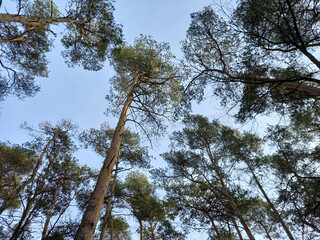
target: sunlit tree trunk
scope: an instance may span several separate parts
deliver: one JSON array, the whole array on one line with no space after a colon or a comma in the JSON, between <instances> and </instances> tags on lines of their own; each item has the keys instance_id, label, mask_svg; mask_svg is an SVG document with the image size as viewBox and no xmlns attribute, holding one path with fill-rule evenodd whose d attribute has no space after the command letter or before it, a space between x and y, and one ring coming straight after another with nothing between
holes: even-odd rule
<instances>
[{"instance_id":1,"label":"sunlit tree trunk","mask_svg":"<svg viewBox=\"0 0 320 240\"><path fill-rule=\"evenodd\" d=\"M101 229L100 238L98 239L103 240L104 240L105 235L107 228L107 222L108 218L110 215L111 205L115 188L117 180L118 167L119 161L119 157L116 165L115 173L113 179L113 183L111 187L111 194L108 200L105 214L103 218L103 225Z\"/></svg>"},{"instance_id":2,"label":"sunlit tree trunk","mask_svg":"<svg viewBox=\"0 0 320 240\"><path fill-rule=\"evenodd\" d=\"M152 222L149 222L150 225L151 235L152 240L156 240L155 233L155 226L152 225Z\"/></svg>"},{"instance_id":3,"label":"sunlit tree trunk","mask_svg":"<svg viewBox=\"0 0 320 240\"><path fill-rule=\"evenodd\" d=\"M122 136L125 128L125 124L127 119L127 115L131 105L133 99L133 95L136 87L140 79L136 76L133 82L132 87L123 106L116 129L115 130L113 138L105 160L102 167L94 190L91 195L88 205L84 214L82 220L75 237L76 240L88 240L92 239L96 226L100 216L100 213L102 209L105 196L112 176L112 171L120 151Z\"/></svg>"}]
</instances>

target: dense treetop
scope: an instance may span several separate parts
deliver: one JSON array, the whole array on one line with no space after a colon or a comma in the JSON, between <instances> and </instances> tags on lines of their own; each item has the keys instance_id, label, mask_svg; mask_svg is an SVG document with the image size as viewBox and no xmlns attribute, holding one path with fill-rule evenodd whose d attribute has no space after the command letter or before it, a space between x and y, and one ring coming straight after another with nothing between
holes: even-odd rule
<instances>
[{"instance_id":1,"label":"dense treetop","mask_svg":"<svg viewBox=\"0 0 320 240\"><path fill-rule=\"evenodd\" d=\"M52 0L41 1L37 0L33 1L20 1L16 1L17 7L17 11L13 13L0 13L0 45L1 51L0 100L4 100L7 95L12 94L21 98L34 95L39 89L35 84L34 79L39 76L44 77L48 76L47 66L48 62L46 55L49 51L53 50L53 43L54 39L58 35L52 30L52 26L60 23L65 25L64 34L61 40L65 48L62 54L65 58L69 66L80 65L89 70L97 70L101 69L105 61L109 47L121 42L122 35L120 26L115 23L113 15L113 2L108 0L72 0L67 3L65 10L61 12L56 4Z\"/></svg>"}]
</instances>

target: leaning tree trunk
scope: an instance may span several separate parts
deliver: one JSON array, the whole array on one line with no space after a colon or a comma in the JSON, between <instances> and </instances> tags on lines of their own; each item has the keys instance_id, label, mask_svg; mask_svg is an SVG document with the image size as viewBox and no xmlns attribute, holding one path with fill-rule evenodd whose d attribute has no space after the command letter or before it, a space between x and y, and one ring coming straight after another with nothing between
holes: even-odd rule
<instances>
[{"instance_id":1,"label":"leaning tree trunk","mask_svg":"<svg viewBox=\"0 0 320 240\"><path fill-rule=\"evenodd\" d=\"M264 190L258 179L253 170L250 163L246 157L242 154L240 152L240 155L247 165L249 170L251 173L259 189L268 203L270 207L273 211L276 216L280 222L287 235L290 240L294 240L294 238L291 232L284 221L280 214L274 205L271 201L267 194Z\"/></svg>"},{"instance_id":2,"label":"leaning tree trunk","mask_svg":"<svg viewBox=\"0 0 320 240\"><path fill-rule=\"evenodd\" d=\"M53 198L51 207L48 214L47 215L43 229L42 234L42 240L45 240L46 238L49 225L51 219L53 215L56 204L57 199L60 185L59 183L54 190L53 193Z\"/></svg>"},{"instance_id":3,"label":"leaning tree trunk","mask_svg":"<svg viewBox=\"0 0 320 240\"><path fill-rule=\"evenodd\" d=\"M19 237L23 232L24 226L28 225L27 224L27 220L26 222L25 220L31 217L32 212L32 208L34 208L34 203L38 200L39 194L41 194L42 191L45 183L44 180L47 179L47 177L49 173L51 166L52 160L49 156L50 160L49 164L47 167L41 179L43 181L39 183L36 188L34 193L31 199L29 199L21 217L18 223L15 228L11 237L10 240L17 240ZM30 210L31 212L29 215Z\"/></svg>"},{"instance_id":4,"label":"leaning tree trunk","mask_svg":"<svg viewBox=\"0 0 320 240\"><path fill-rule=\"evenodd\" d=\"M42 163L46 153L47 153L50 146L55 140L61 132L62 131L57 131L51 139L49 140L41 154L33 171L30 177L21 184L12 194L9 198L4 201L0 208L0 214L10 206L10 205L25 188L26 186L32 182L35 178Z\"/></svg>"},{"instance_id":5,"label":"leaning tree trunk","mask_svg":"<svg viewBox=\"0 0 320 240\"><path fill-rule=\"evenodd\" d=\"M85 212L82 219L81 223L76 234L75 240L88 240L92 239L103 205L105 196L112 176L112 171L119 153L121 145L122 137L125 128L125 124L127 119L127 115L131 105L133 99L133 95L136 87L139 81L139 77L135 77L132 87L123 106L116 129L115 129L112 141L105 160L102 167L94 190L92 193Z\"/></svg>"},{"instance_id":6,"label":"leaning tree trunk","mask_svg":"<svg viewBox=\"0 0 320 240\"><path fill-rule=\"evenodd\" d=\"M111 187L111 194L108 200L105 214L103 218L103 224L101 228L100 238L98 239L103 240L105 239L105 235L107 228L107 222L108 218L111 214L110 213L111 209L111 205L113 198L115 188L117 181L118 166L119 162L119 157L116 165L115 173L113 179L113 183Z\"/></svg>"},{"instance_id":7,"label":"leaning tree trunk","mask_svg":"<svg viewBox=\"0 0 320 240\"><path fill-rule=\"evenodd\" d=\"M139 219L138 218L139 225L140 239L141 240L143 240L143 224L141 220Z\"/></svg>"},{"instance_id":8,"label":"leaning tree trunk","mask_svg":"<svg viewBox=\"0 0 320 240\"><path fill-rule=\"evenodd\" d=\"M220 181L223 192L227 198L231 206L234 211L234 213L238 218L248 236L250 240L255 240L255 238L252 233L247 224L234 200L231 195L230 195L227 187L225 183L219 167L216 162L212 154L209 146L208 146L206 141L204 141L205 147L206 147L206 151L208 155L211 162L212 163L216 173L217 174Z\"/></svg>"},{"instance_id":9,"label":"leaning tree trunk","mask_svg":"<svg viewBox=\"0 0 320 240\"><path fill-rule=\"evenodd\" d=\"M11 240L17 240L20 236L24 230L24 228L22 228L26 225L24 224L26 219L28 219L28 215L33 206L33 204L35 201L37 196L34 196L27 204L25 210L24 210L22 215L17 225L16 225L12 235L10 239Z\"/></svg>"}]
</instances>

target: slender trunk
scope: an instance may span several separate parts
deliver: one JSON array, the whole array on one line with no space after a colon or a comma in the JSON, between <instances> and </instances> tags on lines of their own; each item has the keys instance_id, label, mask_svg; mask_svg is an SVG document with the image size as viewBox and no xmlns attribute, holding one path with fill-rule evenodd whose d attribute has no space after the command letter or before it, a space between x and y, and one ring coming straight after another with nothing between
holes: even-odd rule
<instances>
[{"instance_id":1,"label":"slender trunk","mask_svg":"<svg viewBox=\"0 0 320 240\"><path fill-rule=\"evenodd\" d=\"M42 189L43 189L44 183L43 179L47 179L48 174L53 160L52 160L49 155L50 160L49 164L46 169L45 172L45 174L41 177L41 181L43 182L37 183L38 184L32 197L28 202L26 207L23 213L19 222L15 228L15 229L12 236L11 236L10 240L14 240L18 239L18 238L23 231L23 229L26 224L24 223L26 218L31 218L28 215L39 195Z\"/></svg>"},{"instance_id":2,"label":"slender trunk","mask_svg":"<svg viewBox=\"0 0 320 240\"><path fill-rule=\"evenodd\" d=\"M240 155L242 158L246 163L257 185L259 189L268 203L272 210L277 217L286 233L290 240L294 240L294 238L289 229L286 225L284 221L278 211L274 205L271 201L266 193L263 188L255 174L247 158L240 153Z\"/></svg>"},{"instance_id":3,"label":"slender trunk","mask_svg":"<svg viewBox=\"0 0 320 240\"><path fill-rule=\"evenodd\" d=\"M232 233L229 221L227 221L228 230L229 236L229 240L232 240L232 236L233 238Z\"/></svg>"},{"instance_id":4,"label":"slender trunk","mask_svg":"<svg viewBox=\"0 0 320 240\"><path fill-rule=\"evenodd\" d=\"M49 141L46 145L40 156L34 169L33 170L32 175L18 187L12 195L6 200L4 202L0 208L0 214L13 202L20 193L22 191L23 191L26 186L33 181L36 176L39 169L43 161L43 159L48 150L50 146L61 132L62 131L57 131L54 135Z\"/></svg>"},{"instance_id":5,"label":"slender trunk","mask_svg":"<svg viewBox=\"0 0 320 240\"><path fill-rule=\"evenodd\" d=\"M221 181L221 184L224 191L224 193L227 197L230 203L233 210L234 210L235 214L239 219L246 232L248 236L251 240L255 240L255 239L251 231L246 223L246 222L243 217L242 214L238 208L238 207L229 193L221 175L220 172L218 174Z\"/></svg>"},{"instance_id":6,"label":"slender trunk","mask_svg":"<svg viewBox=\"0 0 320 240\"><path fill-rule=\"evenodd\" d=\"M260 221L255 220L260 226L261 224L262 229L264 230L266 234L268 239L271 240L272 240L271 236L270 236L269 232L264 224Z\"/></svg>"},{"instance_id":7,"label":"slender trunk","mask_svg":"<svg viewBox=\"0 0 320 240\"><path fill-rule=\"evenodd\" d=\"M151 236L152 240L156 240L155 233L155 228L152 224L152 222L149 222L151 232Z\"/></svg>"},{"instance_id":8,"label":"slender trunk","mask_svg":"<svg viewBox=\"0 0 320 240\"><path fill-rule=\"evenodd\" d=\"M231 206L234 211L235 215L238 217L250 240L255 240L255 239L251 231L245 221L238 207L229 193L229 192L222 176L220 170L219 166L217 165L209 147L208 146L206 141L204 141L204 142L206 146L206 150L209 157L220 180L221 185L223 190L223 192L228 199Z\"/></svg>"},{"instance_id":9,"label":"slender trunk","mask_svg":"<svg viewBox=\"0 0 320 240\"><path fill-rule=\"evenodd\" d=\"M243 240L243 238L240 230L237 223L233 217L231 215L231 219L233 223L238 234L240 240Z\"/></svg>"},{"instance_id":10,"label":"slender trunk","mask_svg":"<svg viewBox=\"0 0 320 240\"><path fill-rule=\"evenodd\" d=\"M214 220L212 216L207 212L204 213L208 216L208 217L210 220L211 224L217 235L218 239L218 240L222 240L220 234L220 233L214 222Z\"/></svg>"},{"instance_id":11,"label":"slender trunk","mask_svg":"<svg viewBox=\"0 0 320 240\"><path fill-rule=\"evenodd\" d=\"M143 240L143 224L141 220L139 219L138 219L140 230L139 228L140 236L140 240Z\"/></svg>"},{"instance_id":12,"label":"slender trunk","mask_svg":"<svg viewBox=\"0 0 320 240\"><path fill-rule=\"evenodd\" d=\"M24 223L27 218L29 213L33 206L33 204L35 201L38 195L38 194L34 196L33 196L27 204L27 205L19 221L19 222L15 228L13 233L10 239L10 240L14 240L18 239L21 234L23 231L24 230L23 227L25 225Z\"/></svg>"},{"instance_id":13,"label":"slender trunk","mask_svg":"<svg viewBox=\"0 0 320 240\"><path fill-rule=\"evenodd\" d=\"M103 219L103 224L100 235L100 240L104 240L105 235L107 228L107 221L110 214L111 205L115 188L117 180L118 167L119 161L119 157L116 165L115 173L113 179L113 184L111 188L111 195L108 200L107 205L106 211L104 216Z\"/></svg>"},{"instance_id":14,"label":"slender trunk","mask_svg":"<svg viewBox=\"0 0 320 240\"><path fill-rule=\"evenodd\" d=\"M54 190L52 204L49 212L46 218L46 219L42 233L42 240L44 240L46 238L47 234L48 227L55 207L58 194L58 190L60 186L59 183Z\"/></svg>"},{"instance_id":15,"label":"slender trunk","mask_svg":"<svg viewBox=\"0 0 320 240\"><path fill-rule=\"evenodd\" d=\"M115 164L115 162L119 154L122 139L122 135L124 131L125 125L127 119L127 115L131 105L135 88L139 82L139 78L135 77L132 87L123 106L116 129L115 130L111 144L101 170L94 190L91 195L88 205L84 214L80 225L76 234L75 240L88 240L92 239L97 223L99 219L104 200L112 175L112 170Z\"/></svg>"},{"instance_id":16,"label":"slender trunk","mask_svg":"<svg viewBox=\"0 0 320 240\"><path fill-rule=\"evenodd\" d=\"M136 218L139 224L139 230L140 236L140 240L143 240L143 225L142 221L138 216L135 206L131 203L129 203L132 209L133 213L133 214Z\"/></svg>"},{"instance_id":17,"label":"slender trunk","mask_svg":"<svg viewBox=\"0 0 320 240\"><path fill-rule=\"evenodd\" d=\"M110 240L113 240L113 217L110 213L109 218L110 216Z\"/></svg>"},{"instance_id":18,"label":"slender trunk","mask_svg":"<svg viewBox=\"0 0 320 240\"><path fill-rule=\"evenodd\" d=\"M47 235L51 235L50 234L55 228L57 224L66 211L70 206L71 202L74 200L76 195L74 195L68 202L68 203L64 209L59 213L58 217L55 218L55 222L52 224L50 229L47 234ZM74 229L73 231L75 231Z\"/></svg>"}]
</instances>

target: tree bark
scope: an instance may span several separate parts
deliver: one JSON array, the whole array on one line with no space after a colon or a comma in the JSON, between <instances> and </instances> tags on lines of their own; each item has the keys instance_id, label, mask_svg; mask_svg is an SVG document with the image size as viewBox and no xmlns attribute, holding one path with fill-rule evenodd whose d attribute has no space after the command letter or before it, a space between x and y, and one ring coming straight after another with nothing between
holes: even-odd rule
<instances>
[{"instance_id":1,"label":"tree bark","mask_svg":"<svg viewBox=\"0 0 320 240\"><path fill-rule=\"evenodd\" d=\"M109 218L110 216L110 240L113 240L113 234L114 230L113 225L113 217L110 213Z\"/></svg>"},{"instance_id":2,"label":"tree bark","mask_svg":"<svg viewBox=\"0 0 320 240\"><path fill-rule=\"evenodd\" d=\"M104 240L105 235L107 228L107 221L110 214L111 206L112 201L115 188L117 179L118 167L119 161L119 157L116 166L115 173L113 179L113 184L111 188L111 195L109 199L108 198L107 206L105 214L103 218L103 225L101 229L100 238L98 239L103 240Z\"/></svg>"},{"instance_id":3,"label":"tree bark","mask_svg":"<svg viewBox=\"0 0 320 240\"><path fill-rule=\"evenodd\" d=\"M138 75L136 76L133 83L132 87L123 106L116 129L115 130L111 144L101 170L94 190L91 195L88 205L84 214L80 225L76 234L75 240L88 240L92 239L97 223L99 219L104 200L112 175L112 170L115 164L115 162L119 154L122 139L122 135L124 131L125 125L127 119L127 115L131 105L133 99L133 95L136 87L139 81Z\"/></svg>"},{"instance_id":4,"label":"tree bark","mask_svg":"<svg viewBox=\"0 0 320 240\"><path fill-rule=\"evenodd\" d=\"M20 23L23 24L33 26L39 26L48 24L53 23L76 23L77 21L73 19L67 18L47 17L48 18L33 17L29 17L21 15L9 14L2 14L4 13L0 14L0 22Z\"/></svg>"},{"instance_id":5,"label":"tree bark","mask_svg":"<svg viewBox=\"0 0 320 240\"><path fill-rule=\"evenodd\" d=\"M16 226L12 235L10 239L11 240L17 240L23 231L24 230L23 228L25 219L27 218L29 213L33 206L33 204L35 201L37 197L37 195L36 195L28 202L26 208L23 213L19 222Z\"/></svg>"},{"instance_id":6,"label":"tree bark","mask_svg":"<svg viewBox=\"0 0 320 240\"><path fill-rule=\"evenodd\" d=\"M24 190L25 187L34 180L41 165L43 161L43 159L48 150L50 146L55 140L61 132L62 131L57 131L54 135L49 141L46 145L40 156L34 169L33 170L32 175L18 187L14 193L6 200L4 202L0 208L0 214L13 202L22 190Z\"/></svg>"},{"instance_id":7,"label":"tree bark","mask_svg":"<svg viewBox=\"0 0 320 240\"><path fill-rule=\"evenodd\" d=\"M217 175L219 177L223 192L228 199L231 206L234 211L235 214L239 219L250 240L255 240L255 238L252 233L242 215L238 207L229 193L229 192L222 176L220 170L219 166L217 165L209 147L205 139L204 142L204 143L206 147L206 151L210 160L213 165Z\"/></svg>"},{"instance_id":8,"label":"tree bark","mask_svg":"<svg viewBox=\"0 0 320 240\"><path fill-rule=\"evenodd\" d=\"M155 228L152 224L152 222L149 222L150 226L152 240L156 240L155 232Z\"/></svg>"},{"instance_id":9,"label":"tree bark","mask_svg":"<svg viewBox=\"0 0 320 240\"><path fill-rule=\"evenodd\" d=\"M244 240L243 239L241 232L235 219L233 218L235 217L231 217L231 221L232 221L238 234L240 240Z\"/></svg>"},{"instance_id":10,"label":"tree bark","mask_svg":"<svg viewBox=\"0 0 320 240\"><path fill-rule=\"evenodd\" d=\"M42 182L38 183L38 184L33 195L29 200L27 203L26 207L24 210L20 220L18 224L17 224L11 237L10 240L14 240L18 239L21 234L22 232L23 234L23 229L27 222L25 220L31 217L32 211L29 215L29 213L32 208L34 209L34 204L38 199L39 195L41 192L45 183L43 180ZM41 180L47 179L48 174L53 160L49 157L50 159L49 165L47 167L45 171L45 173L42 177Z\"/></svg>"},{"instance_id":11,"label":"tree bark","mask_svg":"<svg viewBox=\"0 0 320 240\"><path fill-rule=\"evenodd\" d=\"M248 160L244 155L240 153L241 158L245 161L259 189L268 203L271 208L277 217L286 233L290 240L294 240L294 238L289 229L286 225L284 221L278 211L274 205L271 201L266 193L263 188L255 174Z\"/></svg>"},{"instance_id":12,"label":"tree bark","mask_svg":"<svg viewBox=\"0 0 320 240\"><path fill-rule=\"evenodd\" d=\"M207 212L204 213L208 216L208 217L210 221L212 226L216 233L218 238L218 240L222 240L220 234L220 233L214 222L214 218Z\"/></svg>"},{"instance_id":13,"label":"tree bark","mask_svg":"<svg viewBox=\"0 0 320 240\"><path fill-rule=\"evenodd\" d=\"M47 234L48 227L52 216L53 214L56 203L57 198L59 190L60 184L58 184L56 188L54 190L52 204L49 212L46 218L46 219L42 233L42 240L44 240L46 238Z\"/></svg>"},{"instance_id":14,"label":"tree bark","mask_svg":"<svg viewBox=\"0 0 320 240\"><path fill-rule=\"evenodd\" d=\"M140 228L139 230L140 234L140 240L143 240L143 225L141 220L139 218L138 220Z\"/></svg>"}]
</instances>

